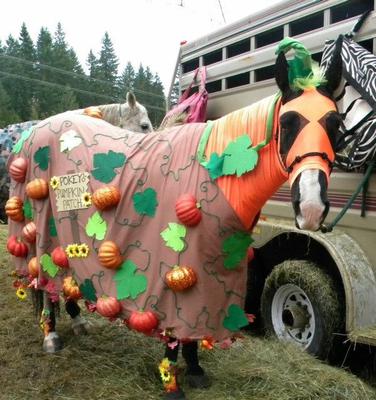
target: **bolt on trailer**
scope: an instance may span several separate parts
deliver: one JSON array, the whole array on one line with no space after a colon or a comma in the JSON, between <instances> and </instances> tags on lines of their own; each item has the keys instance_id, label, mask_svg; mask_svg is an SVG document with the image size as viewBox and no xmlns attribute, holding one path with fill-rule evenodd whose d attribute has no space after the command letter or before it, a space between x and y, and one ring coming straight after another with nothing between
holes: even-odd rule
<instances>
[{"instance_id":1,"label":"bolt on trailer","mask_svg":"<svg viewBox=\"0 0 376 400\"><path fill-rule=\"evenodd\" d=\"M318 357L326 357L337 338L344 341L343 332L354 342L376 345L376 178L374 173L368 181L368 188L358 195L334 230L328 233L299 231L294 224L288 187L284 185L263 208L260 220L252 233L256 256L250 265L246 310L257 314L264 328L281 339L292 341ZM368 10L373 10L355 40L373 54L376 49L376 0L284 0L267 9L242 19L194 41L181 45L177 66L180 90L184 91L192 80L195 69L202 65L207 67L207 81L206 88L209 94L207 119L215 119L246 106L277 91L274 79L275 50L279 41L288 36L300 41L307 47L315 61L320 62L326 40L335 40L339 35L350 32L360 15ZM363 173L345 172L336 169L332 174L329 190L330 211L325 221L333 221L354 193L363 177Z\"/></svg>"}]
</instances>

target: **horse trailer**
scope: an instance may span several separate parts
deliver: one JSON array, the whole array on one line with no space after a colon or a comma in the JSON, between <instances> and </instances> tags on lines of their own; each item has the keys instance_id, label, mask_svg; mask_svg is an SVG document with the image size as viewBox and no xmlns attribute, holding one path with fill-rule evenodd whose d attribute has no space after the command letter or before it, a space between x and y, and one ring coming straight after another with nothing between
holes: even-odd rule
<instances>
[{"instance_id":1,"label":"horse trailer","mask_svg":"<svg viewBox=\"0 0 376 400\"><path fill-rule=\"evenodd\" d=\"M343 341L347 338L354 342L376 345L376 176L372 174L367 185L355 199L333 231L325 233L300 231L295 227L288 186L284 185L264 206L260 219L253 232L254 257L249 266L248 297L246 301L246 310L256 314L266 330L281 339L293 341L316 356L325 357L331 348L336 337ZM376 49L376 0L284 0L274 6L244 18L196 40L181 45L176 71L181 92L187 88L192 79L194 71L199 67L206 66L208 99L207 119L215 119L254 102L275 92L274 72L275 52L278 42L288 35L302 42L310 51L314 60L320 62L325 42L350 32L362 13L371 9L370 14L356 38L359 44L373 54ZM363 176L363 171L347 172L335 169L332 174L329 190L330 211L325 221L333 221L356 190Z\"/></svg>"}]
</instances>

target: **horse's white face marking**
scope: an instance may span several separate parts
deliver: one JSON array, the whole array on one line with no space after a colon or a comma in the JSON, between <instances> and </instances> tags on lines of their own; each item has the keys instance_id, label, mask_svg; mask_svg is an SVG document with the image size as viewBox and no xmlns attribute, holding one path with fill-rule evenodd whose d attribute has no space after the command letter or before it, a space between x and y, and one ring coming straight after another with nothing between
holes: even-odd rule
<instances>
[{"instance_id":1,"label":"horse's white face marking","mask_svg":"<svg viewBox=\"0 0 376 400\"><path fill-rule=\"evenodd\" d=\"M145 107L137 102L131 105L130 106L129 102L121 105L121 115L119 118L119 126L131 131L136 132L148 133L153 131L151 123L149 119L147 111Z\"/></svg>"},{"instance_id":2,"label":"horse's white face marking","mask_svg":"<svg viewBox=\"0 0 376 400\"><path fill-rule=\"evenodd\" d=\"M300 229L310 230L314 231L318 230L322 221L325 209L325 205L321 198L321 186L319 182L319 170L313 169L307 169L301 173L299 184L300 200L300 212L296 217L296 221Z\"/></svg>"}]
</instances>

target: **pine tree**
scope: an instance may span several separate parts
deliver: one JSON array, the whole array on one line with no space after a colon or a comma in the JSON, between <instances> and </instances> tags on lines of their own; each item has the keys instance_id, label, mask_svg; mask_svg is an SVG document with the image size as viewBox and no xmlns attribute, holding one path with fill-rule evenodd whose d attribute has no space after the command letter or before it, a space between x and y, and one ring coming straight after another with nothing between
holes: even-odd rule
<instances>
[{"instance_id":1,"label":"pine tree","mask_svg":"<svg viewBox=\"0 0 376 400\"><path fill-rule=\"evenodd\" d=\"M126 94L129 92L134 90L135 71L131 63L129 61L119 79L118 84L118 93L120 98L124 98L125 99Z\"/></svg>"},{"instance_id":2,"label":"pine tree","mask_svg":"<svg viewBox=\"0 0 376 400\"><path fill-rule=\"evenodd\" d=\"M102 88L100 82L97 82L96 79L100 80L99 66L99 62L92 50L90 50L87 59L86 63L88 67L89 71L88 91L92 93L100 93ZM103 100L101 96L92 95L90 101L88 105L96 105L103 104Z\"/></svg>"},{"instance_id":3,"label":"pine tree","mask_svg":"<svg viewBox=\"0 0 376 400\"><path fill-rule=\"evenodd\" d=\"M101 86L101 93L107 95L117 97L117 80L118 68L119 62L114 50L112 42L107 31L106 31L102 40L102 45L98 62L98 67L97 72L100 79L109 83L107 84L103 83Z\"/></svg>"},{"instance_id":4,"label":"pine tree","mask_svg":"<svg viewBox=\"0 0 376 400\"><path fill-rule=\"evenodd\" d=\"M2 128L10 124L20 121L20 117L14 112L12 108L10 96L8 95L0 81L0 128Z\"/></svg>"}]
</instances>

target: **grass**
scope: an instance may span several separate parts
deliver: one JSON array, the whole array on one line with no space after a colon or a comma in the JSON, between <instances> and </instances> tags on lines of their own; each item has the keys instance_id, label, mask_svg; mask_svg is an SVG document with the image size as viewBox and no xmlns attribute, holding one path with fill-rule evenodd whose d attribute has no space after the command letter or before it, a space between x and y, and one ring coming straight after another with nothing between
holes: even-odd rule
<instances>
[{"instance_id":1,"label":"grass","mask_svg":"<svg viewBox=\"0 0 376 400\"><path fill-rule=\"evenodd\" d=\"M9 273L13 270L5 249L6 231L3 227L0 231L0 267L2 271L0 283L0 400L126 400L139 400L160 399L163 393L157 372L157 365L163 356L163 345L157 341L129 331L119 324L110 323L91 314L86 316L94 324L90 335L76 337L71 332L69 319L63 311L58 323L58 330L66 346L61 352L51 355L42 353L42 334L32 312L31 302L27 299L23 301L17 300ZM256 337L245 336L229 350L206 351L201 353L202 365L211 377L213 386L206 390L192 390L183 386L189 400L314 400L358 400L376 399L376 389L343 369L332 367L315 359L291 345Z\"/></svg>"}]
</instances>

